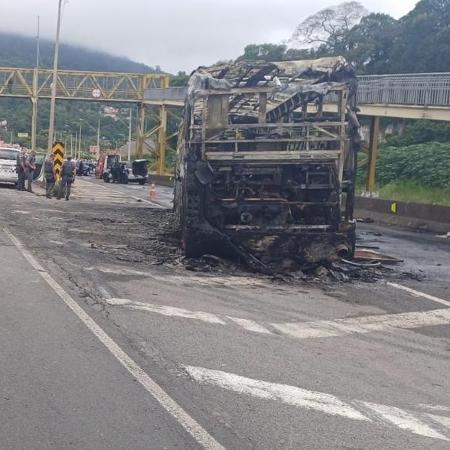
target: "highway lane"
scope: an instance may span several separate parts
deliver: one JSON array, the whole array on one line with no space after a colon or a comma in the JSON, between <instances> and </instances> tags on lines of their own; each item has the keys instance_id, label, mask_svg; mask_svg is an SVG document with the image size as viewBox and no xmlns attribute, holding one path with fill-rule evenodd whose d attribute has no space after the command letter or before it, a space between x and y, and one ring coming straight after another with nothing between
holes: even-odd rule
<instances>
[{"instance_id":1,"label":"highway lane","mask_svg":"<svg viewBox=\"0 0 450 450\"><path fill-rule=\"evenodd\" d=\"M135 449L198 448L194 440L138 383L83 325L61 300L49 284L39 276L41 272L33 269L20 251L15 246L3 229L0 233L0 343L1 376L0 381L0 433L1 449L108 449L131 448Z\"/></svg>"},{"instance_id":2,"label":"highway lane","mask_svg":"<svg viewBox=\"0 0 450 450\"><path fill-rule=\"evenodd\" d=\"M152 214L152 204L136 201L138 186L111 186L90 188L85 180L75 188L73 201L61 204L32 196L17 197L14 191L0 191L0 200L6 207L1 214L2 220L65 289L96 321L197 423L226 448L296 449L301 448L448 448L450 436L450 398L449 363L450 333L448 306L419 294L424 293L446 302L450 300L447 275L450 264L449 245L431 236L412 234L364 225L365 239L377 240L381 247L408 260L398 271L415 272L428 276L422 283L399 275L394 283L414 289L411 293L383 282L326 285L274 282L268 279L240 273L192 273L181 266L157 265L117 260L86 245L87 236L69 231L70 217L86 215L86 225L95 233L95 214L104 214L105 209L132 208ZM47 227L44 220L59 217L60 226ZM176 448L176 443L167 442L167 448ZM161 427L161 436L168 432Z\"/></svg>"}]
</instances>

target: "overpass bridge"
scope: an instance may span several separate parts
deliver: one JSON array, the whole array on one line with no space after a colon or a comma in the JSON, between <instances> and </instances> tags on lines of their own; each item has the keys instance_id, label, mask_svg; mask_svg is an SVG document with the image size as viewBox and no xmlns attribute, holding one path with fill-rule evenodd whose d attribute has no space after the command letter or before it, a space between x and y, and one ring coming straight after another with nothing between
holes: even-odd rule
<instances>
[{"instance_id":1,"label":"overpass bridge","mask_svg":"<svg viewBox=\"0 0 450 450\"><path fill-rule=\"evenodd\" d=\"M98 72L59 70L57 82L57 99L114 103L128 103L137 104L139 113L136 133L138 154L142 154L146 138L158 134L158 173L165 173L165 156L167 145L167 115L173 113L173 108L179 108L183 106L187 88L181 87L170 87L168 75L159 73L147 74ZM450 121L450 73L424 73L422 74L400 74L365 76L358 77L359 83L358 98L359 116L371 118L371 130L369 150L369 162L367 190L373 192L375 185L375 166L380 123L382 117L413 119L424 119ZM34 147L36 142L36 127L37 105L39 99L49 99L51 95L52 71L48 69L12 68L0 67L0 97L9 97L30 99L33 106L32 125L32 142ZM145 122L146 111L152 113L157 120L157 125L151 130L145 130ZM324 104L324 111L332 111L331 105Z\"/></svg>"},{"instance_id":2,"label":"overpass bridge","mask_svg":"<svg viewBox=\"0 0 450 450\"><path fill-rule=\"evenodd\" d=\"M450 121L450 73L423 73L421 74L402 74L359 76L358 97L359 116L371 118L367 184L366 188L369 193L375 192L375 173L378 143L380 131L380 118L384 117L393 118L438 120L443 121ZM151 88L146 91L146 98L150 101L160 101L174 104L183 100L186 94L186 88L171 88L167 89ZM324 104L323 112L336 112L336 104Z\"/></svg>"}]
</instances>

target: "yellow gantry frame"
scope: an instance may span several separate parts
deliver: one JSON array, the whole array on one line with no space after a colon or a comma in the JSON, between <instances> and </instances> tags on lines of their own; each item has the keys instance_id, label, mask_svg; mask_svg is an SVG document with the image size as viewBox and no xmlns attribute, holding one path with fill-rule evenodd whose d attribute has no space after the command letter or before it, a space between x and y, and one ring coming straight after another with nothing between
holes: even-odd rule
<instances>
[{"instance_id":1,"label":"yellow gantry frame","mask_svg":"<svg viewBox=\"0 0 450 450\"><path fill-rule=\"evenodd\" d=\"M71 100L104 102L133 103L138 105L137 146L137 156L142 157L146 138L158 131L157 172L164 175L165 169L165 160L167 141L167 105L162 101L145 101L145 91L150 88L169 88L169 76L165 74L154 73L148 74L58 70L56 98L62 100ZM0 67L0 97L27 98L32 101L32 148L36 148L36 136L37 104L39 99L51 99L52 69L16 68ZM159 107L159 125L153 130L145 131L145 117L146 107L155 107Z\"/></svg>"}]
</instances>

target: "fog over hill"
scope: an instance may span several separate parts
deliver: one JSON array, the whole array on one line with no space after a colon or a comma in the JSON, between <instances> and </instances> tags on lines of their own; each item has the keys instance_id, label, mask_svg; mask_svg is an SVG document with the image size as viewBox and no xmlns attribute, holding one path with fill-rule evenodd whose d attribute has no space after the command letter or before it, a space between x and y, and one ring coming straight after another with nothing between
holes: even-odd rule
<instances>
[{"instance_id":1,"label":"fog over hill","mask_svg":"<svg viewBox=\"0 0 450 450\"><path fill-rule=\"evenodd\" d=\"M154 68L141 63L135 62L125 57L113 55L108 53L89 49L78 46L62 43L60 47L60 53L59 68L64 69L69 69L99 71L126 72L137 72L139 73L159 71L159 67ZM36 59L36 38L9 33L0 32L0 66L17 67L34 67ZM52 68L53 62L54 43L51 40L40 39L40 67Z\"/></svg>"}]
</instances>

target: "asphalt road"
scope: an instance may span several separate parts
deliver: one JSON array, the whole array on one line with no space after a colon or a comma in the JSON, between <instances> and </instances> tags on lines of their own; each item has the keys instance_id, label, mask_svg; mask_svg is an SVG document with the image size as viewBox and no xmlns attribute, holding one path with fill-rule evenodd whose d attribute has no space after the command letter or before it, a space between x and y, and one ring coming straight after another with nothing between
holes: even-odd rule
<instances>
[{"instance_id":1,"label":"asphalt road","mask_svg":"<svg viewBox=\"0 0 450 450\"><path fill-rule=\"evenodd\" d=\"M108 185L90 180L78 180L70 203L0 188L0 244L3 275L0 279L1 447L10 449L85 448L133 449L138 448L316 449L444 449L450 447L450 243L430 235L366 225L360 227L360 239L405 260L388 279L372 283L287 283L243 273L187 271L183 265L149 263L135 254L124 260L121 236L139 233L132 214L149 215L170 204L170 189L158 187L156 197L149 199L147 187ZM104 225L108 217L123 212L124 220L114 222L116 234Z\"/></svg>"}]
</instances>

